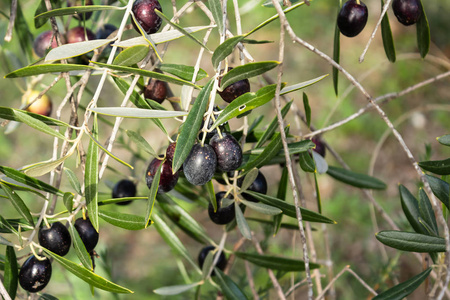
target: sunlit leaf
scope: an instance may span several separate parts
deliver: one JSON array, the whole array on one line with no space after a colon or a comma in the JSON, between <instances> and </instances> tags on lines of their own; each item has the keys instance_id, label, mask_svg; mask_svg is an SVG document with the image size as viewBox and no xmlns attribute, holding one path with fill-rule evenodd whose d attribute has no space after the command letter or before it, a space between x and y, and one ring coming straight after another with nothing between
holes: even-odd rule
<instances>
[{"instance_id":1,"label":"sunlit leaf","mask_svg":"<svg viewBox=\"0 0 450 300\"><path fill-rule=\"evenodd\" d=\"M74 172L70 169L68 168L64 168L64 171L67 176L72 187L80 196L82 194L81 187L81 185L77 177Z\"/></svg>"},{"instance_id":2,"label":"sunlit leaf","mask_svg":"<svg viewBox=\"0 0 450 300\"><path fill-rule=\"evenodd\" d=\"M217 68L220 62L230 55L234 49L236 45L244 39L244 36L235 36L226 40L221 44L217 47L212 56L212 63L214 68Z\"/></svg>"},{"instance_id":3,"label":"sunlit leaf","mask_svg":"<svg viewBox=\"0 0 450 300\"><path fill-rule=\"evenodd\" d=\"M259 140L255 147L255 148L259 148L260 147L269 139L273 136L273 134L278 127L278 118L276 117L275 116L267 128L264 132L264 133ZM289 111L293 101L289 101L281 110L281 114L283 118L284 120L284 118Z\"/></svg>"},{"instance_id":4,"label":"sunlit leaf","mask_svg":"<svg viewBox=\"0 0 450 300\"><path fill-rule=\"evenodd\" d=\"M15 111L16 118L18 122L21 122L27 125L48 135L49 135L65 140L65 137L60 133L54 129L51 128L43 122L36 118L32 115L27 114L19 110Z\"/></svg>"},{"instance_id":5,"label":"sunlit leaf","mask_svg":"<svg viewBox=\"0 0 450 300\"><path fill-rule=\"evenodd\" d=\"M166 296L173 295L177 295L185 292L203 283L202 281L196 283L181 285L177 285L162 287L154 290L153 292L156 294Z\"/></svg>"},{"instance_id":6,"label":"sunlit leaf","mask_svg":"<svg viewBox=\"0 0 450 300\"><path fill-rule=\"evenodd\" d=\"M299 83L289 86L282 88L280 92L280 95L284 95L307 87L312 85L320 81L328 76L328 74L303 82Z\"/></svg>"},{"instance_id":7,"label":"sunlit leaf","mask_svg":"<svg viewBox=\"0 0 450 300\"><path fill-rule=\"evenodd\" d=\"M159 69L164 72L174 75L182 79L186 80L191 81L193 77L195 69L195 67L191 66L175 64L162 64ZM208 74L204 70L200 68L194 81L198 81L207 77L208 77Z\"/></svg>"},{"instance_id":8,"label":"sunlit leaf","mask_svg":"<svg viewBox=\"0 0 450 300\"><path fill-rule=\"evenodd\" d=\"M139 148L143 150L149 154L153 157L156 157L157 155L153 149L145 139L140 135L136 132L130 130L126 130L126 132L128 136Z\"/></svg>"},{"instance_id":9,"label":"sunlit leaf","mask_svg":"<svg viewBox=\"0 0 450 300\"><path fill-rule=\"evenodd\" d=\"M65 206L69 212L72 212L73 207L73 203L74 195L72 193L68 192L64 193L63 202Z\"/></svg>"},{"instance_id":10,"label":"sunlit leaf","mask_svg":"<svg viewBox=\"0 0 450 300\"><path fill-rule=\"evenodd\" d=\"M267 205L267 204L252 202L253 201L248 201L241 199L240 201L248 207L254 210L267 215L277 215L282 213L282 210L273 206Z\"/></svg>"},{"instance_id":11,"label":"sunlit leaf","mask_svg":"<svg viewBox=\"0 0 450 300\"><path fill-rule=\"evenodd\" d=\"M69 221L69 231L71 235L73 243L73 246L78 257L83 266L89 270L93 271L93 266L91 257L86 248L78 232L75 228L73 224Z\"/></svg>"},{"instance_id":12,"label":"sunlit leaf","mask_svg":"<svg viewBox=\"0 0 450 300\"><path fill-rule=\"evenodd\" d=\"M115 117L134 118L144 118L142 119L151 118L170 118L183 116L188 114L186 112L174 111L169 111L153 110L136 108L128 107L98 107L94 108L89 109L96 113Z\"/></svg>"},{"instance_id":13,"label":"sunlit leaf","mask_svg":"<svg viewBox=\"0 0 450 300\"><path fill-rule=\"evenodd\" d=\"M213 16L214 20L217 25L219 33L223 33L224 26L223 23L223 16L222 5L220 0L208 0L209 7Z\"/></svg>"},{"instance_id":14,"label":"sunlit leaf","mask_svg":"<svg viewBox=\"0 0 450 300\"><path fill-rule=\"evenodd\" d=\"M249 63L244 65L238 66L229 71L222 77L221 82L221 90L236 82L241 80L246 79L260 75L278 66L280 62L274 61L264 61L262 62Z\"/></svg>"},{"instance_id":15,"label":"sunlit leaf","mask_svg":"<svg viewBox=\"0 0 450 300\"><path fill-rule=\"evenodd\" d=\"M19 111L32 117L48 125L53 126L62 126L67 127L70 125L62 121L45 116L38 114L37 114L22 110L19 110L7 107L1 107L0 105L0 118L7 119L5 120L20 121L20 116L19 119L16 115L16 111Z\"/></svg>"},{"instance_id":16,"label":"sunlit leaf","mask_svg":"<svg viewBox=\"0 0 450 300\"><path fill-rule=\"evenodd\" d=\"M80 70L94 70L97 69L91 66L72 64L41 64L39 65L28 66L14 71L4 76L4 78L16 78L29 76L33 76L42 74L66 72Z\"/></svg>"},{"instance_id":17,"label":"sunlit leaf","mask_svg":"<svg viewBox=\"0 0 450 300\"><path fill-rule=\"evenodd\" d=\"M0 183L0 187L1 185L2 189L8 197L11 202L16 210L30 225L34 227L34 221L32 216L31 215L30 211L19 195L14 191L7 185L1 182Z\"/></svg>"},{"instance_id":18,"label":"sunlit leaf","mask_svg":"<svg viewBox=\"0 0 450 300\"><path fill-rule=\"evenodd\" d=\"M142 45L138 45L125 49L119 53L115 59L114 58L113 64L121 66L131 66L139 62L144 59L147 55L149 51L149 47L147 46Z\"/></svg>"},{"instance_id":19,"label":"sunlit leaf","mask_svg":"<svg viewBox=\"0 0 450 300\"><path fill-rule=\"evenodd\" d=\"M136 215L122 213L113 211L105 210L99 210L99 217L100 217L107 222L115 226L128 230L140 230L146 228L146 220L144 217Z\"/></svg>"},{"instance_id":20,"label":"sunlit leaf","mask_svg":"<svg viewBox=\"0 0 450 300\"><path fill-rule=\"evenodd\" d=\"M67 59L73 57L79 56L92 51L105 45L115 40L113 39L99 39L97 40L91 40L74 43L66 44L56 47L49 51L45 58L45 61L53 61Z\"/></svg>"}]
</instances>

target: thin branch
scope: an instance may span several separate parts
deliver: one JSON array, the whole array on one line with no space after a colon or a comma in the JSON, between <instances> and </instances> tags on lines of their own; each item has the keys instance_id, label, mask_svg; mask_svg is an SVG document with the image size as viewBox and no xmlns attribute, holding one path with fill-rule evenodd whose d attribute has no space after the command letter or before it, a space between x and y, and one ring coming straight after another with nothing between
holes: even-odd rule
<instances>
[{"instance_id":1,"label":"thin branch","mask_svg":"<svg viewBox=\"0 0 450 300\"><path fill-rule=\"evenodd\" d=\"M18 0L12 0L11 3L10 15L9 22L6 35L5 34L4 41L9 42L11 41L12 37L12 32L14 27L15 21L17 14L17 10Z\"/></svg>"}]
</instances>

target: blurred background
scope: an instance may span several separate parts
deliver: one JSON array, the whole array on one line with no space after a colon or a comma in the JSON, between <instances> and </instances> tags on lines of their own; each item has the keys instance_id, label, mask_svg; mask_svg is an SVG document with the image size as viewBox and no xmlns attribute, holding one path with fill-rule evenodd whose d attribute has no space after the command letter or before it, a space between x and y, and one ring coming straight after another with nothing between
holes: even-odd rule
<instances>
[{"instance_id":1,"label":"blurred background","mask_svg":"<svg viewBox=\"0 0 450 300\"><path fill-rule=\"evenodd\" d=\"M359 80L373 97L399 91L450 69L450 23L446 14L450 9L449 1L429 1L424 3L431 30L431 49L426 59L421 59L418 53L415 26L403 27L389 10L389 16L397 53L397 63L390 63L385 56L380 31L375 38L362 64L357 61L373 31L381 10L380 1L366 0L369 11L369 20L363 32L354 38L341 37L341 65ZM411 254L387 249L384 255L374 233L390 226L376 214L363 192L338 182L324 173L318 177L324 215L337 221L337 225L327 225L329 246L335 274L348 265L375 290L382 291L393 285L393 280L403 281L420 272L423 268ZM118 299L193 299L193 292L166 298L151 292L158 287L186 283L179 267L185 262L176 256L153 228L141 231L126 231L102 222L100 230L100 241L97 247L96 272L134 291L132 295L113 295ZM403 184L417 195L419 184L417 174L395 138L389 134L384 141L387 127L376 112L372 111L332 131L325 133L322 137L354 171L367 174L373 171L373 175L388 184L387 190L374 192L373 196L403 230L412 230L402 212L397 184ZM450 133L450 94L448 77L391 101L382 107L405 140L416 160L448 158L450 150L438 144L436 137ZM348 117L367 104L367 100L341 75L339 79L339 97L334 94L330 65L313 53L293 43L286 37L286 46L283 81L291 85L329 74L324 80L301 91L288 94L299 110L303 112L302 92L308 95L312 113L312 124L318 129ZM287 14L296 35L332 57L337 1L316 0ZM0 165L16 168L52 158L53 139L24 125L7 135L3 126L0 131ZM0 105L20 108L22 95L32 79L3 79L4 75L13 70L28 65L14 30L12 42L3 41L8 25L9 2L0 1L0 44L1 54ZM112 185L125 177L139 179L138 196L147 196L148 190L143 176L151 158L136 148L122 132L117 140L112 152L135 167L133 171L112 160L99 185L102 199L110 198ZM269 227L249 221L266 254L302 258L298 232L282 229L274 238ZM45 291L61 299L91 299L89 286L54 262L52 280ZM276 21L249 37L256 40L268 40L274 43L247 45L248 50L256 61L278 60L280 22ZM165 63L195 65L200 48L191 39L183 38L170 43L164 58ZM265 1L239 0L243 32L247 32L276 13L275 9L260 5ZM158 153L162 153L169 143L166 137L153 123L143 120L125 119L120 128L139 131ZM218 243L223 231L222 227L211 223L206 210L195 199L177 202L206 228L209 235ZM336 281L337 299L367 299L371 295L356 279L347 274ZM122 11L96 12L85 24L95 32L104 20L119 27L122 16ZM263 268L252 267L256 287L264 299L275 299L267 273ZM111 81L107 81L100 97L99 106L119 106L124 97ZM39 1L21 0L20 4L33 36L51 28L49 23L36 30L32 20ZM209 25L209 19L195 6L179 20L182 27ZM277 165L261 168L269 184L268 194L276 196L282 169ZM275 115L274 103L268 103L248 116L249 125L260 115L265 116L258 129L262 131ZM326 257L324 236L321 224L312 224L318 262L323 263ZM314 194L314 177L301 172L303 188L309 209L316 209ZM251 296L244 267L239 259L230 271L230 276ZM195 259L203 246L168 222ZM128 206L112 206L113 210L139 215L146 209L146 201L136 201ZM48 93L56 109L65 94L65 84L61 80ZM299 127L292 110L286 118L291 125L290 133L299 136L310 132L304 123ZM279 274L282 287L286 291L292 283L303 279L303 274ZM86 106L95 91L99 78L92 75L81 103ZM9 218L19 217L8 200L0 198L0 213ZM43 201L24 193L23 198L34 213L40 212ZM232 33L237 34L232 1L228 1L229 26ZM230 251L242 235L236 230L229 234L226 246ZM106 142L112 127L102 121L100 128L100 142ZM209 54L205 54L200 66L210 75L214 74ZM47 74L34 88L40 91L56 77ZM162 121L171 134L175 134L179 123L169 119ZM204 299L215 299L216 293L209 284L203 290ZM173 16L171 1L161 1L164 14ZM208 44L214 50L219 42L219 34L214 30ZM258 77L250 80L254 92L266 83ZM424 299L424 289L419 289L407 299ZM95 298L112 299L112 294L96 290ZM232 131L242 127L242 118L230 121ZM291 298L300 300L306 289L303 285ZM74 191L64 176L61 191ZM325 159L329 165L340 166L328 152ZM75 171L76 159L66 160L65 166ZM132 28L124 34L124 38L138 36ZM171 85L174 96L180 96L180 87ZM238 55L234 52L231 66L239 65ZM248 241L241 249L252 251L253 245ZM67 257L73 261L78 261L73 249ZM216 101L223 108L227 104L218 97ZM72 19L69 27L77 26L79 21ZM28 254L28 249L17 253L18 257ZM176 0L178 9L187 2ZM63 120L67 121L68 111L63 110ZM276 69L268 75L276 80ZM246 216L263 216L247 211ZM94 4L105 4L104 0L94 0ZM202 40L205 32L194 34ZM140 154L140 158L130 153L130 149ZM77 169L78 179L82 180L81 171ZM65 209L61 202L56 211ZM216 184L216 191L225 189ZM284 222L296 223L285 217ZM4 247L0 245L0 254L4 253ZM171 108L166 100L162 105ZM288 192L288 201L294 201ZM114 122L113 118L107 117L108 122ZM248 143L245 150L254 146Z\"/></svg>"}]
</instances>

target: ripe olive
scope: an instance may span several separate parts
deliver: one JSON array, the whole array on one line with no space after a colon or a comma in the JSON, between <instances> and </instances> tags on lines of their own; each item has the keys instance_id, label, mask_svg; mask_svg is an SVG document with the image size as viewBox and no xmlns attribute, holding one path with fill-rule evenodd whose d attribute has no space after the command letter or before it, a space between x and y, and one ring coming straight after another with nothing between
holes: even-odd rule
<instances>
[{"instance_id":1,"label":"ripe olive","mask_svg":"<svg viewBox=\"0 0 450 300\"><path fill-rule=\"evenodd\" d=\"M213 203L209 203L208 209L208 213L211 220L215 223L221 225L227 224L234 220L235 216L235 207L234 203L232 203L226 207L222 207L222 200L226 193L226 192L221 191L223 192L216 193L217 209L216 213L212 204ZM233 199L233 197L230 193L227 198L228 199Z\"/></svg>"},{"instance_id":2,"label":"ripe olive","mask_svg":"<svg viewBox=\"0 0 450 300\"><path fill-rule=\"evenodd\" d=\"M53 35L53 32L50 30L42 33L36 38L33 44L33 49L36 55L40 57L44 57L46 53L46 50L52 48L56 48L58 45L56 39ZM64 44L65 43L65 39L60 35L61 42Z\"/></svg>"},{"instance_id":3,"label":"ripe olive","mask_svg":"<svg viewBox=\"0 0 450 300\"><path fill-rule=\"evenodd\" d=\"M89 29L81 26L76 26L78 27L71 28L66 34L68 44L69 43L75 43L82 42L88 40L95 40L96 38L95 34Z\"/></svg>"},{"instance_id":4,"label":"ripe olive","mask_svg":"<svg viewBox=\"0 0 450 300\"><path fill-rule=\"evenodd\" d=\"M167 162L171 165L172 165L174 153L175 153L176 143L177 142L170 143L166 150L165 158Z\"/></svg>"},{"instance_id":5,"label":"ripe olive","mask_svg":"<svg viewBox=\"0 0 450 300\"><path fill-rule=\"evenodd\" d=\"M158 189L158 193L165 193L170 191L174 188L178 181L179 175L178 170L174 175L173 172L172 165L167 161L163 162L164 161L154 158L150 163L147 169L146 176L146 180L148 188L150 189L153 182L155 176L162 162L162 167Z\"/></svg>"},{"instance_id":6,"label":"ripe olive","mask_svg":"<svg viewBox=\"0 0 450 300\"><path fill-rule=\"evenodd\" d=\"M318 138L312 138L311 141L314 142L315 146L316 147L312 150L319 154L323 157L325 157L326 152L326 148L322 141Z\"/></svg>"},{"instance_id":7,"label":"ripe olive","mask_svg":"<svg viewBox=\"0 0 450 300\"><path fill-rule=\"evenodd\" d=\"M166 82L151 78L148 82L148 84L145 89L144 92L144 96L146 99L150 99L155 101L161 104L166 98L167 96L167 86Z\"/></svg>"},{"instance_id":8,"label":"ripe olive","mask_svg":"<svg viewBox=\"0 0 450 300\"><path fill-rule=\"evenodd\" d=\"M50 228L44 227L40 228L38 235L38 239L41 246L61 256L65 255L69 252L71 244L71 237L67 228L60 222L56 222L52 224Z\"/></svg>"},{"instance_id":9,"label":"ripe olive","mask_svg":"<svg viewBox=\"0 0 450 300\"><path fill-rule=\"evenodd\" d=\"M75 222L74 226L83 242L87 251L90 252L94 249L98 242L99 238L99 234L95 229L90 221L91 220L87 217L86 219L80 218L78 218Z\"/></svg>"},{"instance_id":10,"label":"ripe olive","mask_svg":"<svg viewBox=\"0 0 450 300\"><path fill-rule=\"evenodd\" d=\"M210 181L214 175L217 164L217 158L213 148L210 145L206 144L202 147L201 144L195 144L192 148L190 152L183 165L183 171L186 178L191 184L196 185L203 185Z\"/></svg>"},{"instance_id":11,"label":"ripe olive","mask_svg":"<svg viewBox=\"0 0 450 300\"><path fill-rule=\"evenodd\" d=\"M397 18L400 23L406 26L409 26L414 24L420 19L421 15L421 5L420 0L393 0L392 5L393 10L394 14Z\"/></svg>"},{"instance_id":12,"label":"ripe olive","mask_svg":"<svg viewBox=\"0 0 450 300\"><path fill-rule=\"evenodd\" d=\"M241 148L237 140L230 134L223 132L221 138L218 133L214 135L211 139L209 144L211 145L215 152L217 157L217 166L220 170L224 172L233 171L237 169L241 165L243 157Z\"/></svg>"},{"instance_id":13,"label":"ripe olive","mask_svg":"<svg viewBox=\"0 0 450 300\"><path fill-rule=\"evenodd\" d=\"M92 12L86 12L84 13L79 13L74 15L75 18L79 20L87 20L91 18L92 14ZM76 6L82 6L82 1L80 0L68 0L67 2L67 6L69 7ZM93 4L92 0L85 0L85 2L84 6L93 5Z\"/></svg>"},{"instance_id":14,"label":"ripe olive","mask_svg":"<svg viewBox=\"0 0 450 300\"><path fill-rule=\"evenodd\" d=\"M347 0L342 7L338 15L337 23L340 31L342 34L348 37L354 37L360 33L364 28L367 22L368 18L368 10L365 4L361 1L357 2L357 0Z\"/></svg>"},{"instance_id":15,"label":"ripe olive","mask_svg":"<svg viewBox=\"0 0 450 300\"><path fill-rule=\"evenodd\" d=\"M214 250L216 248L213 246L205 246L200 252L198 256L198 261L200 268L202 268L205 260L209 252ZM225 268L227 264L227 260L225 255L223 251L222 251L216 264L217 265L214 266L223 271ZM211 274L213 277L215 274L214 270ZM213 260L217 254L215 252Z\"/></svg>"},{"instance_id":16,"label":"ripe olive","mask_svg":"<svg viewBox=\"0 0 450 300\"><path fill-rule=\"evenodd\" d=\"M250 92L250 84L248 80L249 79L244 79L233 83L225 88L224 88L222 92L218 92L222 99L227 102L230 103L235 99L240 96L248 92ZM219 87L221 84L221 78L220 77L219 82ZM228 72L229 71L233 68L228 68Z\"/></svg>"},{"instance_id":17,"label":"ripe olive","mask_svg":"<svg viewBox=\"0 0 450 300\"><path fill-rule=\"evenodd\" d=\"M159 29L162 23L162 19L155 13L155 9L156 9L162 12L161 4L156 0L136 0L133 4L132 11L136 20L141 26L147 34L156 33ZM140 33L138 27L132 19L133 26L138 33Z\"/></svg>"},{"instance_id":18,"label":"ripe olive","mask_svg":"<svg viewBox=\"0 0 450 300\"><path fill-rule=\"evenodd\" d=\"M35 293L40 291L46 287L50 280L52 273L52 268L50 260L47 257L43 260L38 260L33 254L25 261L20 270L19 275L19 283L22 288L27 291L31 293Z\"/></svg>"},{"instance_id":19,"label":"ripe olive","mask_svg":"<svg viewBox=\"0 0 450 300\"><path fill-rule=\"evenodd\" d=\"M118 198L135 197L136 195L136 186L133 181L127 180L128 179L124 179L118 182L117 182L113 189L112 194L112 198ZM129 201L125 201L116 203L116 204L121 205L126 205L131 203L132 202L130 199Z\"/></svg>"},{"instance_id":20,"label":"ripe olive","mask_svg":"<svg viewBox=\"0 0 450 300\"><path fill-rule=\"evenodd\" d=\"M253 183L249 186L247 190L263 194L267 194L267 182L264 175L263 176L262 172L258 171L258 174L256 178ZM246 200L254 202L259 202L259 200L248 194L244 193L242 195ZM245 176L240 178L239 177L237 184L240 188L241 187Z\"/></svg>"}]
</instances>

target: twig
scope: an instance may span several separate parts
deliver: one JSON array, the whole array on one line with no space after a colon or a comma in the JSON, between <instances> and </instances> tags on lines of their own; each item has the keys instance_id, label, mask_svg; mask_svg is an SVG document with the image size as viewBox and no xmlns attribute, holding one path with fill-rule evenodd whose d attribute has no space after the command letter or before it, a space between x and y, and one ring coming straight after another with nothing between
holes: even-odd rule
<instances>
[{"instance_id":1,"label":"twig","mask_svg":"<svg viewBox=\"0 0 450 300\"><path fill-rule=\"evenodd\" d=\"M15 21L17 14L17 10L18 0L12 0L11 3L10 15L9 22L6 35L5 34L4 41L9 42L11 41L12 37L12 32L14 27Z\"/></svg>"},{"instance_id":2,"label":"twig","mask_svg":"<svg viewBox=\"0 0 450 300\"><path fill-rule=\"evenodd\" d=\"M244 263L247 276L247 277L249 284L253 297L255 300L259 300L259 296L255 288L255 286L252 273L250 267L250 265L248 261L245 261Z\"/></svg>"}]
</instances>

